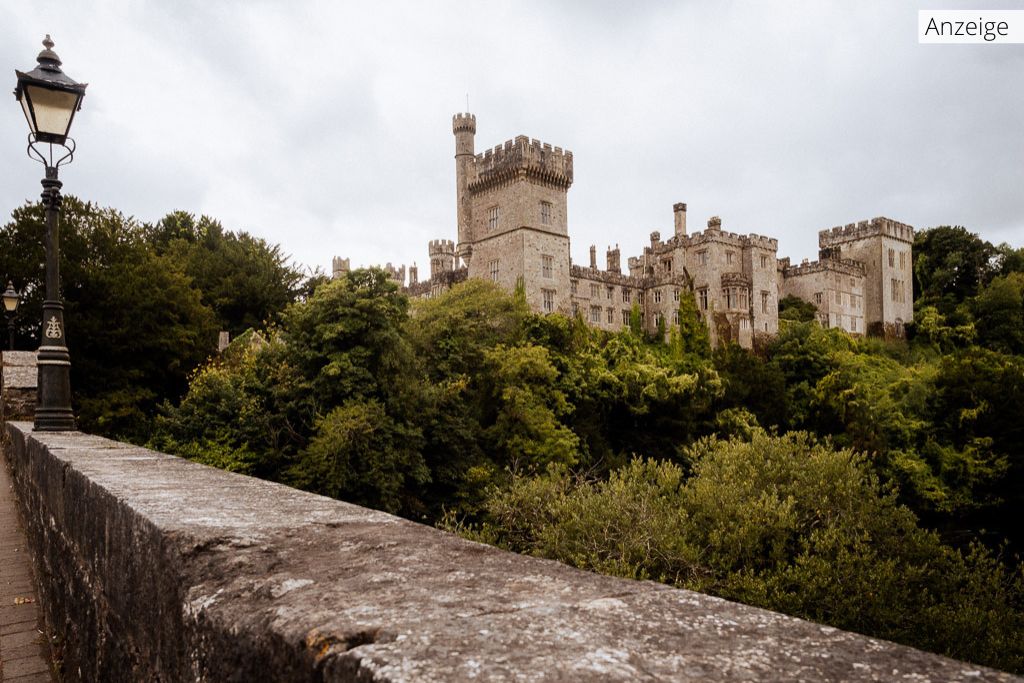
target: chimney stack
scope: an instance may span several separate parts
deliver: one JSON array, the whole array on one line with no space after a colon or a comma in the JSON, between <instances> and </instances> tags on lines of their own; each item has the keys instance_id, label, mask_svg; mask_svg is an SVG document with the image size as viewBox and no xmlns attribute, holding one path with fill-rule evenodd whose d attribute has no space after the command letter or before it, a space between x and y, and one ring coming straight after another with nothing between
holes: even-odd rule
<instances>
[{"instance_id":1,"label":"chimney stack","mask_svg":"<svg viewBox=\"0 0 1024 683\"><path fill-rule=\"evenodd\" d=\"M590 268L595 270L597 269L596 250L596 245L590 245Z\"/></svg>"},{"instance_id":2,"label":"chimney stack","mask_svg":"<svg viewBox=\"0 0 1024 683\"><path fill-rule=\"evenodd\" d=\"M673 205L674 215L675 235L678 237L687 236L686 219L687 206L686 203L677 203Z\"/></svg>"}]
</instances>

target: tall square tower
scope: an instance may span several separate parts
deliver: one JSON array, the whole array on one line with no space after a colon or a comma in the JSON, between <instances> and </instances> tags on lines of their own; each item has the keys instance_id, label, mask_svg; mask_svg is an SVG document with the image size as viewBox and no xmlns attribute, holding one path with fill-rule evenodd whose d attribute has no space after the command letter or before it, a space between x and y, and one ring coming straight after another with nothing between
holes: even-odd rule
<instances>
[{"instance_id":1,"label":"tall square tower","mask_svg":"<svg viewBox=\"0 0 1024 683\"><path fill-rule=\"evenodd\" d=\"M569 241L567 223L567 192L573 181L573 161L571 152L521 135L478 155L474 151L475 118L470 114L455 114L452 127L456 138L457 207L458 219L458 255L467 266L469 277L489 279L511 290L522 281L530 308L543 312L569 312Z\"/></svg>"}]
</instances>

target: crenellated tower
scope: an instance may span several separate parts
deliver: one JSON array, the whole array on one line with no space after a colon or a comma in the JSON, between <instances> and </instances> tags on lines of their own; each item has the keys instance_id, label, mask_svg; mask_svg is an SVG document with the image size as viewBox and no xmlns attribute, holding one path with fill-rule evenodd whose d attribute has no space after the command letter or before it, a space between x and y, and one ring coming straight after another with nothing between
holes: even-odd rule
<instances>
[{"instance_id":1,"label":"crenellated tower","mask_svg":"<svg viewBox=\"0 0 1024 683\"><path fill-rule=\"evenodd\" d=\"M453 271L455 267L455 243L451 240L436 239L430 241L428 246L430 262L430 277L433 278L439 277L442 273Z\"/></svg>"},{"instance_id":2,"label":"crenellated tower","mask_svg":"<svg viewBox=\"0 0 1024 683\"><path fill-rule=\"evenodd\" d=\"M511 291L520 280L525 284L527 301L533 309L544 312L569 310L569 243L567 221L567 192L573 181L573 157L570 151L521 135L480 153L475 153L476 117L467 112L453 115L453 130L456 140L456 169L458 236L457 254L467 268L467 277L491 280Z\"/></svg>"},{"instance_id":3,"label":"crenellated tower","mask_svg":"<svg viewBox=\"0 0 1024 683\"><path fill-rule=\"evenodd\" d=\"M472 210L468 187L470 175L474 162L475 148L476 116L470 113L458 113L453 116L453 131L456 141L455 159L456 163L457 213L458 239L458 255L468 267L472 254L472 244L474 240L472 228Z\"/></svg>"}]
</instances>

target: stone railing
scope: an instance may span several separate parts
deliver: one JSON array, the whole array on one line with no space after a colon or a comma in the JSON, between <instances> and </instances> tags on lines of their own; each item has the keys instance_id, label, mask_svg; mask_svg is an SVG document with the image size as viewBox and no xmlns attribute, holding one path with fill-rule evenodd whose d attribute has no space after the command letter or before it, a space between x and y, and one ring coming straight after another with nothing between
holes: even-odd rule
<instances>
[{"instance_id":1,"label":"stone railing","mask_svg":"<svg viewBox=\"0 0 1024 683\"><path fill-rule=\"evenodd\" d=\"M84 434L31 432L27 423L8 423L6 450L38 568L44 612L63 648L65 680L110 681L729 681L738 680L889 681L1002 681L1013 677L904 647L660 584L603 577L544 560L507 553L391 516L271 483L210 468L175 457Z\"/></svg>"}]
</instances>

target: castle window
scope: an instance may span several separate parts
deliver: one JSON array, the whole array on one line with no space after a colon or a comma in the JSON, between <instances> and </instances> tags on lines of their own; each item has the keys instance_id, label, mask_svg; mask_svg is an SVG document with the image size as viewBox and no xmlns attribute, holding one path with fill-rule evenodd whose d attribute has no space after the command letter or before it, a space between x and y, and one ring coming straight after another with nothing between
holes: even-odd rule
<instances>
[{"instance_id":1,"label":"castle window","mask_svg":"<svg viewBox=\"0 0 1024 683\"><path fill-rule=\"evenodd\" d=\"M638 291L638 296L637 300L639 305L643 307L644 301L644 292L640 291L639 293Z\"/></svg>"},{"instance_id":2,"label":"castle window","mask_svg":"<svg viewBox=\"0 0 1024 683\"><path fill-rule=\"evenodd\" d=\"M575 317L580 314L579 313L579 306L578 302L573 301L571 305L572 309L572 313L573 317Z\"/></svg>"},{"instance_id":3,"label":"castle window","mask_svg":"<svg viewBox=\"0 0 1024 683\"><path fill-rule=\"evenodd\" d=\"M745 330L749 329L749 320L746 318L741 318L739 322L739 326L740 330Z\"/></svg>"},{"instance_id":4,"label":"castle window","mask_svg":"<svg viewBox=\"0 0 1024 683\"><path fill-rule=\"evenodd\" d=\"M849 316L850 326L850 331L855 332L857 331L856 320L857 319L853 316Z\"/></svg>"},{"instance_id":5,"label":"castle window","mask_svg":"<svg viewBox=\"0 0 1024 683\"><path fill-rule=\"evenodd\" d=\"M708 288L703 288L698 290L698 302L700 310L708 310Z\"/></svg>"},{"instance_id":6,"label":"castle window","mask_svg":"<svg viewBox=\"0 0 1024 683\"><path fill-rule=\"evenodd\" d=\"M895 253L894 249L889 248L888 253L888 263L890 267L894 267L894 259Z\"/></svg>"},{"instance_id":7,"label":"castle window","mask_svg":"<svg viewBox=\"0 0 1024 683\"><path fill-rule=\"evenodd\" d=\"M591 306L590 311L590 321L594 323L601 323L601 307L597 306Z\"/></svg>"},{"instance_id":8,"label":"castle window","mask_svg":"<svg viewBox=\"0 0 1024 683\"><path fill-rule=\"evenodd\" d=\"M676 287L673 292L673 299L676 303L680 301L680 290Z\"/></svg>"},{"instance_id":9,"label":"castle window","mask_svg":"<svg viewBox=\"0 0 1024 683\"><path fill-rule=\"evenodd\" d=\"M724 294L725 292L725 298L726 308L730 310L734 308L737 301L736 298L735 288L726 288Z\"/></svg>"},{"instance_id":10,"label":"castle window","mask_svg":"<svg viewBox=\"0 0 1024 683\"><path fill-rule=\"evenodd\" d=\"M749 309L748 300L748 293L746 289L738 289L738 307L741 309Z\"/></svg>"},{"instance_id":11,"label":"castle window","mask_svg":"<svg viewBox=\"0 0 1024 683\"><path fill-rule=\"evenodd\" d=\"M624 287L622 290L622 303L631 303L631 290Z\"/></svg>"},{"instance_id":12,"label":"castle window","mask_svg":"<svg viewBox=\"0 0 1024 683\"><path fill-rule=\"evenodd\" d=\"M905 260L906 252L901 251L899 255L900 268L901 270L905 269L906 265Z\"/></svg>"},{"instance_id":13,"label":"castle window","mask_svg":"<svg viewBox=\"0 0 1024 683\"><path fill-rule=\"evenodd\" d=\"M542 225L551 225L552 206L551 202L541 201L540 204L540 219Z\"/></svg>"},{"instance_id":14,"label":"castle window","mask_svg":"<svg viewBox=\"0 0 1024 683\"><path fill-rule=\"evenodd\" d=\"M661 313L657 313L655 319L656 321L656 325L660 326L664 324L664 315Z\"/></svg>"},{"instance_id":15,"label":"castle window","mask_svg":"<svg viewBox=\"0 0 1024 683\"><path fill-rule=\"evenodd\" d=\"M762 313L768 314L769 292L767 291L761 291L761 307Z\"/></svg>"},{"instance_id":16,"label":"castle window","mask_svg":"<svg viewBox=\"0 0 1024 683\"><path fill-rule=\"evenodd\" d=\"M493 206L488 209L487 215L488 217L488 229L492 231L497 229L499 222L499 206Z\"/></svg>"},{"instance_id":17,"label":"castle window","mask_svg":"<svg viewBox=\"0 0 1024 683\"><path fill-rule=\"evenodd\" d=\"M600 286L596 284L590 284L590 296L593 300L599 298L600 290Z\"/></svg>"},{"instance_id":18,"label":"castle window","mask_svg":"<svg viewBox=\"0 0 1024 683\"><path fill-rule=\"evenodd\" d=\"M726 255L726 264L733 264L734 260L734 252L731 251L727 251L725 255Z\"/></svg>"},{"instance_id":19,"label":"castle window","mask_svg":"<svg viewBox=\"0 0 1024 683\"><path fill-rule=\"evenodd\" d=\"M610 324L614 322L614 308L607 308L606 313L606 321Z\"/></svg>"},{"instance_id":20,"label":"castle window","mask_svg":"<svg viewBox=\"0 0 1024 683\"><path fill-rule=\"evenodd\" d=\"M492 281L497 282L499 277L499 260L492 260L488 263L490 278Z\"/></svg>"},{"instance_id":21,"label":"castle window","mask_svg":"<svg viewBox=\"0 0 1024 683\"><path fill-rule=\"evenodd\" d=\"M628 326L630 322L630 311L626 309L622 309L621 313L622 315L622 326Z\"/></svg>"},{"instance_id":22,"label":"castle window","mask_svg":"<svg viewBox=\"0 0 1024 683\"><path fill-rule=\"evenodd\" d=\"M674 311L673 320L673 324L678 325L680 324L680 320L681 320L679 311L678 309Z\"/></svg>"},{"instance_id":23,"label":"castle window","mask_svg":"<svg viewBox=\"0 0 1024 683\"><path fill-rule=\"evenodd\" d=\"M552 279L553 275L553 257L550 255L542 255L542 274L543 278L548 279Z\"/></svg>"},{"instance_id":24,"label":"castle window","mask_svg":"<svg viewBox=\"0 0 1024 683\"><path fill-rule=\"evenodd\" d=\"M763 268L767 268L768 266L768 259L767 255L761 255L760 258L760 267Z\"/></svg>"},{"instance_id":25,"label":"castle window","mask_svg":"<svg viewBox=\"0 0 1024 683\"><path fill-rule=\"evenodd\" d=\"M671 258L662 260L662 267L665 272L672 272L672 262Z\"/></svg>"},{"instance_id":26,"label":"castle window","mask_svg":"<svg viewBox=\"0 0 1024 683\"><path fill-rule=\"evenodd\" d=\"M659 290L655 290L654 295L654 303L656 304L660 304L662 300L662 292Z\"/></svg>"},{"instance_id":27,"label":"castle window","mask_svg":"<svg viewBox=\"0 0 1024 683\"><path fill-rule=\"evenodd\" d=\"M571 280L571 294L575 295L576 294L578 293L578 281L576 280Z\"/></svg>"},{"instance_id":28,"label":"castle window","mask_svg":"<svg viewBox=\"0 0 1024 683\"><path fill-rule=\"evenodd\" d=\"M614 294L614 287L612 286L607 286L606 289L606 299L610 301L613 300Z\"/></svg>"},{"instance_id":29,"label":"castle window","mask_svg":"<svg viewBox=\"0 0 1024 683\"><path fill-rule=\"evenodd\" d=\"M554 312L554 299L555 291L548 289L542 289L543 310L546 312Z\"/></svg>"},{"instance_id":30,"label":"castle window","mask_svg":"<svg viewBox=\"0 0 1024 683\"><path fill-rule=\"evenodd\" d=\"M697 259L699 265L707 265L708 261L707 253L706 249L701 251L697 252Z\"/></svg>"},{"instance_id":31,"label":"castle window","mask_svg":"<svg viewBox=\"0 0 1024 683\"><path fill-rule=\"evenodd\" d=\"M815 303L819 305L822 304L822 292L816 292L814 295L814 299Z\"/></svg>"}]
</instances>

